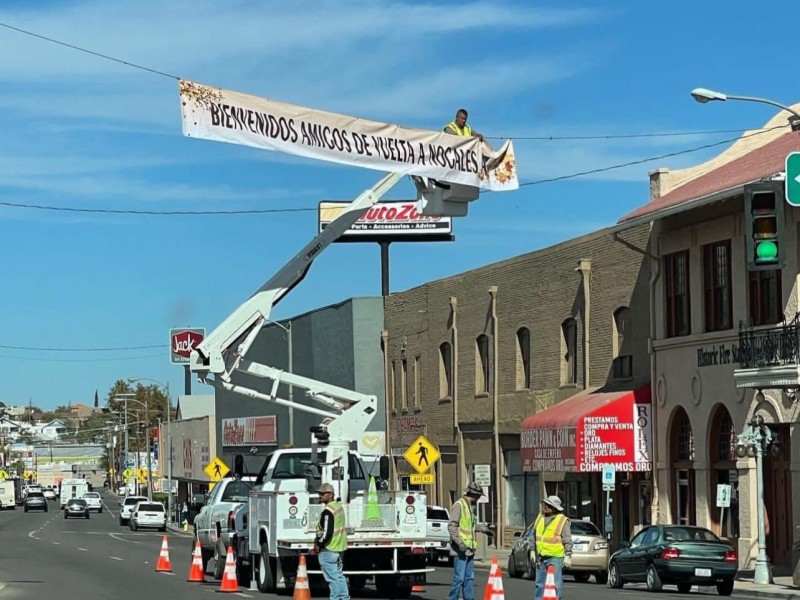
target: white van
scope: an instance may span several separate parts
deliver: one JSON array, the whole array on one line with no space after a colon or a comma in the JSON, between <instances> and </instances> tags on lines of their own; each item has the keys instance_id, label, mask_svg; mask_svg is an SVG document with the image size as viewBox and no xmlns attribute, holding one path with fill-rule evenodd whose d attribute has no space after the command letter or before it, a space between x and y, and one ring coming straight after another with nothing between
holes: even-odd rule
<instances>
[{"instance_id":1,"label":"white van","mask_svg":"<svg viewBox=\"0 0 800 600\"><path fill-rule=\"evenodd\" d=\"M66 479L62 481L59 496L60 504L61 508L64 508L70 499L82 499L85 493L89 492L88 483L85 479Z\"/></svg>"},{"instance_id":2,"label":"white van","mask_svg":"<svg viewBox=\"0 0 800 600\"><path fill-rule=\"evenodd\" d=\"M16 507L15 488L15 482L12 480L0 481L0 509L14 508Z\"/></svg>"}]
</instances>

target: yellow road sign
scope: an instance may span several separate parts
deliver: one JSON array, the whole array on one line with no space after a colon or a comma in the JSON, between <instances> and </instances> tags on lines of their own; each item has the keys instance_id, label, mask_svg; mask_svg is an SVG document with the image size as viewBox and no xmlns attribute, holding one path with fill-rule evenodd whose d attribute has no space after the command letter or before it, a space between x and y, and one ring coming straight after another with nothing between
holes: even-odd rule
<instances>
[{"instance_id":1,"label":"yellow road sign","mask_svg":"<svg viewBox=\"0 0 800 600\"><path fill-rule=\"evenodd\" d=\"M26 470L25 472L24 470L23 476L25 480L31 480L35 477L36 473L35 472Z\"/></svg>"},{"instance_id":2,"label":"yellow road sign","mask_svg":"<svg viewBox=\"0 0 800 600\"><path fill-rule=\"evenodd\" d=\"M412 443L403 455L406 460L418 473L422 474L427 473L440 457L439 451L424 436L420 436Z\"/></svg>"},{"instance_id":3,"label":"yellow road sign","mask_svg":"<svg viewBox=\"0 0 800 600\"><path fill-rule=\"evenodd\" d=\"M0 479L8 479L9 477L9 475L7 471L3 470L0 469Z\"/></svg>"},{"instance_id":4,"label":"yellow road sign","mask_svg":"<svg viewBox=\"0 0 800 600\"><path fill-rule=\"evenodd\" d=\"M429 485L434 483L434 473L426 473L424 474L410 474L410 483L413 485Z\"/></svg>"},{"instance_id":5,"label":"yellow road sign","mask_svg":"<svg viewBox=\"0 0 800 600\"><path fill-rule=\"evenodd\" d=\"M148 474L148 470L144 467L139 467L136 472L137 478L141 479L146 478Z\"/></svg>"},{"instance_id":6,"label":"yellow road sign","mask_svg":"<svg viewBox=\"0 0 800 600\"><path fill-rule=\"evenodd\" d=\"M226 464L220 459L216 457L206 466L204 470L211 480L215 482L220 481L230 470Z\"/></svg>"},{"instance_id":7,"label":"yellow road sign","mask_svg":"<svg viewBox=\"0 0 800 600\"><path fill-rule=\"evenodd\" d=\"M133 471L129 468L125 468L122 472L123 479L124 478L127 482L133 475Z\"/></svg>"}]
</instances>

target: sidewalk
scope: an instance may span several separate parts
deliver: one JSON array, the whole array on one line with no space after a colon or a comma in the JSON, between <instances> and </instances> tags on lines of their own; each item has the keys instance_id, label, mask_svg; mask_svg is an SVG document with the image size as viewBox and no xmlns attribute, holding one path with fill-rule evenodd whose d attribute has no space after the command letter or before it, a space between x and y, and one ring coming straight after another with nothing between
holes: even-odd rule
<instances>
[{"instance_id":1,"label":"sidewalk","mask_svg":"<svg viewBox=\"0 0 800 600\"><path fill-rule=\"evenodd\" d=\"M182 526L177 523L167 523L167 530L172 533L178 535L185 537L194 537L194 529L193 525L189 525L187 531L184 531Z\"/></svg>"}]
</instances>

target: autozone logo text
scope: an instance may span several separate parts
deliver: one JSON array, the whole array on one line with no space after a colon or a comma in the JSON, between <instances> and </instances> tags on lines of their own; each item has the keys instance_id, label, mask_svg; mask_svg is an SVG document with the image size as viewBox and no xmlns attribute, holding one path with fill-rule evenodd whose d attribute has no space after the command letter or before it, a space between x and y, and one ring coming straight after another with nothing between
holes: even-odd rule
<instances>
[{"instance_id":1,"label":"autozone logo text","mask_svg":"<svg viewBox=\"0 0 800 600\"><path fill-rule=\"evenodd\" d=\"M433 222L442 220L442 216L434 216L422 215L417 212L415 203L392 203L386 205L373 207L367 210L356 222L361 223L400 222Z\"/></svg>"}]
</instances>

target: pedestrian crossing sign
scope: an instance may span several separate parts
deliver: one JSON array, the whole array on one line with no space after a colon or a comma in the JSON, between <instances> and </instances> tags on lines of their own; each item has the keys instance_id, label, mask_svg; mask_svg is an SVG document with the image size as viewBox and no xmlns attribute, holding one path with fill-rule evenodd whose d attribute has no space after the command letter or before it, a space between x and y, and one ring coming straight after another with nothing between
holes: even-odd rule
<instances>
[{"instance_id":1,"label":"pedestrian crossing sign","mask_svg":"<svg viewBox=\"0 0 800 600\"><path fill-rule=\"evenodd\" d=\"M122 475L125 481L127 482L130 480L134 473L133 472L130 468L126 468L122 471Z\"/></svg>"},{"instance_id":2,"label":"pedestrian crossing sign","mask_svg":"<svg viewBox=\"0 0 800 600\"><path fill-rule=\"evenodd\" d=\"M410 465L420 474L427 473L430 469L440 458L440 453L429 440L423 436L419 436L408 448L403 456Z\"/></svg>"},{"instance_id":3,"label":"pedestrian crossing sign","mask_svg":"<svg viewBox=\"0 0 800 600\"><path fill-rule=\"evenodd\" d=\"M228 466L219 458L215 457L205 468L204 470L211 480L215 482L219 481L226 476L226 475L230 470Z\"/></svg>"}]
</instances>

